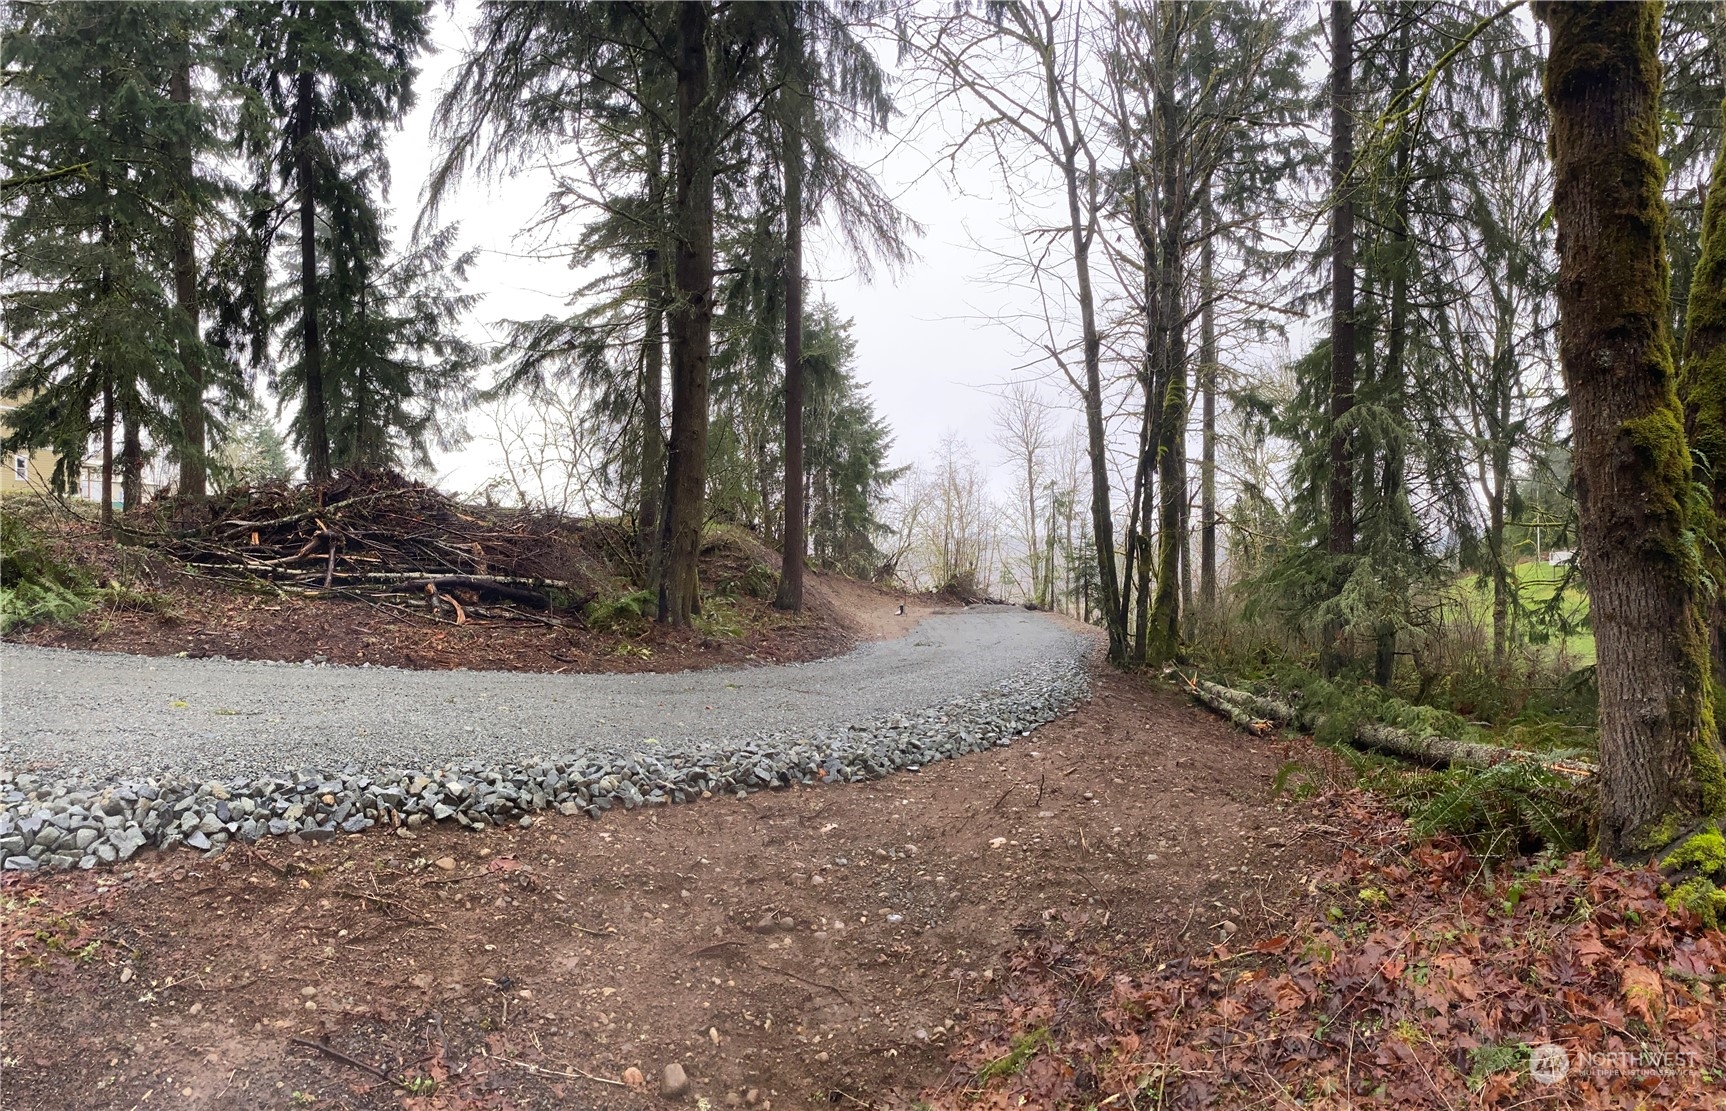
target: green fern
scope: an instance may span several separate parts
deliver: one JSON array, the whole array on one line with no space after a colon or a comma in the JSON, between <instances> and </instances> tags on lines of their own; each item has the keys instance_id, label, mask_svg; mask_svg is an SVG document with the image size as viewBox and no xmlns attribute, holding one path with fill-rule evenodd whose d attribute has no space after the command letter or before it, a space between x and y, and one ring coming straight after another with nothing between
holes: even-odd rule
<instances>
[{"instance_id":1,"label":"green fern","mask_svg":"<svg viewBox=\"0 0 1726 1111\"><path fill-rule=\"evenodd\" d=\"M1570 782L1535 765L1510 760L1487 769L1457 768L1424 776L1424 781L1406 791L1402 800L1408 812L1412 834L1421 839L1445 832L1465 837L1495 855L1534 842L1561 851L1576 851L1588 843L1584 801Z\"/></svg>"},{"instance_id":2,"label":"green fern","mask_svg":"<svg viewBox=\"0 0 1726 1111\"><path fill-rule=\"evenodd\" d=\"M636 590L613 599L595 601L587 605L584 616L589 627L601 631L617 631L636 627L644 623L655 610L657 605L656 596L649 590Z\"/></svg>"},{"instance_id":3,"label":"green fern","mask_svg":"<svg viewBox=\"0 0 1726 1111\"><path fill-rule=\"evenodd\" d=\"M17 627L49 622L69 623L89 607L88 595L93 586L90 576L78 568L56 558L36 532L18 512L0 512L0 634Z\"/></svg>"}]
</instances>

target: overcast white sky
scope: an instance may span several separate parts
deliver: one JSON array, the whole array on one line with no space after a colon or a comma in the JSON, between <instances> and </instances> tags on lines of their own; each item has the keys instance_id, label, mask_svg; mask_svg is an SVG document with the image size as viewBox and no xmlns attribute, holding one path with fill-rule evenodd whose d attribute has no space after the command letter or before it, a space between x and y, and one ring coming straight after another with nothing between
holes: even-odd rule
<instances>
[{"instance_id":1,"label":"overcast white sky","mask_svg":"<svg viewBox=\"0 0 1726 1111\"><path fill-rule=\"evenodd\" d=\"M926 458L949 430L961 434L986 462L997 454L988 442L993 394L1006 379L1025 377L1026 345L989 317L1009 308L1016 297L989 279L999 268L978 243L1002 245L1013 239L997 174L975 166L957 183L940 162L949 120L924 121L919 137L905 137L906 121L889 137L853 153L858 160L877 165L882 182L927 232L913 244L919 258L900 276L878 273L873 284L864 284L818 227L809 232L811 296L826 296L855 321L859 374L895 434L895 463ZM461 224L462 241L482 251L470 288L485 295L476 313L476 329L491 321L561 312L577 278L563 263L520 257L531 246L516 238L547 193L547 178L532 174L493 184L469 182L439 216ZM406 236L419 209L420 191L433 159L429 121L441 87L467 37L474 9L465 2L454 10L436 6L433 39L438 51L423 58L418 103L391 145L392 200L398 234ZM470 490L495 473L497 449L477 438L467 449L437 458L439 484ZM1065 404L1068 398L1051 389L1051 400ZM481 416L471 423L477 433L486 423Z\"/></svg>"}]
</instances>

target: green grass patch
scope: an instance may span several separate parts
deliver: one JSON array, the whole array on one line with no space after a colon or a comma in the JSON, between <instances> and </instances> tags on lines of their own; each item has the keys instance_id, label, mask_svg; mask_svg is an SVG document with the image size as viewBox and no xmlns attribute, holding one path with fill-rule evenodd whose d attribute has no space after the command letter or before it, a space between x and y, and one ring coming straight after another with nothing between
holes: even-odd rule
<instances>
[{"instance_id":1,"label":"green grass patch","mask_svg":"<svg viewBox=\"0 0 1726 1111\"><path fill-rule=\"evenodd\" d=\"M1579 574L1564 566L1555 566L1544 561L1528 560L1511 567L1514 588L1522 608L1530 612L1517 624L1528 644L1542 655L1555 659L1566 655L1577 667L1594 663L1596 656L1596 640L1589 621L1589 602ZM1468 617L1490 631L1494 595L1490 579L1471 572L1458 580Z\"/></svg>"}]
</instances>

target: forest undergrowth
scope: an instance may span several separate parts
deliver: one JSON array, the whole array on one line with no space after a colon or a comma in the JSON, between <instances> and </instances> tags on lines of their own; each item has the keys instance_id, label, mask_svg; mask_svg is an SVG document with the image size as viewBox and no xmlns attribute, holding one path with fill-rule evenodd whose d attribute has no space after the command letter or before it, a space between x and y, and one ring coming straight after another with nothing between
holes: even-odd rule
<instances>
[{"instance_id":1,"label":"forest undergrowth","mask_svg":"<svg viewBox=\"0 0 1726 1111\"><path fill-rule=\"evenodd\" d=\"M1235 938L1191 956L1173 957L1153 945L1037 940L1016 952L1001 996L971 1026L972 1036L954 1051L956 1084L934 1095L934 1108L1386 1107L1421 1108L1544 1106L1677 1109L1718 1105L1720 977L1726 939L1693 912L1666 899L1667 881L1655 867L1606 863L1586 853L1541 852L1490 861L1454 835L1425 839L1381 797L1350 786L1328 786L1321 798L1346 849L1338 865L1310 880L1308 898L1283 932L1263 938Z\"/></svg>"}]
</instances>

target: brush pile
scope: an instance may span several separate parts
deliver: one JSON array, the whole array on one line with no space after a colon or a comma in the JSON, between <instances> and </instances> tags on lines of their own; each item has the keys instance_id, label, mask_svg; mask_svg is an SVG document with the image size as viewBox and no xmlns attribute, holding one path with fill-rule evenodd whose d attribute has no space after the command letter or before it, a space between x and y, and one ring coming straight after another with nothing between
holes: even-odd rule
<instances>
[{"instance_id":1,"label":"brush pile","mask_svg":"<svg viewBox=\"0 0 1726 1111\"><path fill-rule=\"evenodd\" d=\"M344 474L323 485L240 487L216 496L209 504L210 523L189 530L182 527L135 534L159 553L173 558L202 574L244 586L268 586L282 592L351 597L397 606L410 597L459 624L474 616L495 616L488 606L509 606L506 615L555 622L558 614L577 614L616 572L593 559L584 548L582 530L559 518L519 510L465 505L431 488L393 474ZM627 539L619 529L616 536L586 538L628 559ZM158 506L158 522L172 520L174 506Z\"/></svg>"}]
</instances>

